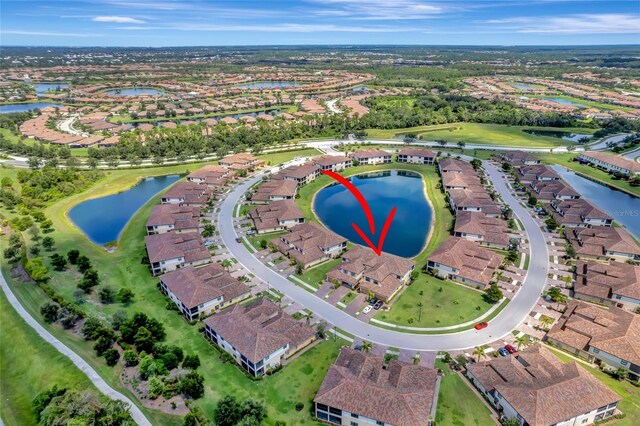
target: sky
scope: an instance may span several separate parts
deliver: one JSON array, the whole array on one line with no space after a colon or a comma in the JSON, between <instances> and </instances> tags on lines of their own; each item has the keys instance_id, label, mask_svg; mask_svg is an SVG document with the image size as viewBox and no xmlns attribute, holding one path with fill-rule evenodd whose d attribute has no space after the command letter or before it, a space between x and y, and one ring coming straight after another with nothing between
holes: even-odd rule
<instances>
[{"instance_id":1,"label":"sky","mask_svg":"<svg viewBox=\"0 0 640 426\"><path fill-rule=\"evenodd\" d=\"M260 1L238 0L233 1L120 0L67 1L2 0L0 7L0 46L22 45L51 46L125 46L148 47L183 46L369 44L460 45L557 45L640 44L640 0L477 0L469 1L447 0L264 0Z\"/></svg>"}]
</instances>

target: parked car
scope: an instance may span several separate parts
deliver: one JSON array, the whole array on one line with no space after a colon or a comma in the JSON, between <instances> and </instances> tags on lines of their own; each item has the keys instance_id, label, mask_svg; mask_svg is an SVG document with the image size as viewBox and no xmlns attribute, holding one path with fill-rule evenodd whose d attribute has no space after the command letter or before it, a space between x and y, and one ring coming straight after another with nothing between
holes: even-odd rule
<instances>
[{"instance_id":1,"label":"parked car","mask_svg":"<svg viewBox=\"0 0 640 426\"><path fill-rule=\"evenodd\" d=\"M234 240L238 243L241 243L242 242L241 238L237 237L239 238L237 238Z\"/></svg>"},{"instance_id":2,"label":"parked car","mask_svg":"<svg viewBox=\"0 0 640 426\"><path fill-rule=\"evenodd\" d=\"M252 230L247 230L245 234L248 235L255 235L256 233L256 231Z\"/></svg>"},{"instance_id":3,"label":"parked car","mask_svg":"<svg viewBox=\"0 0 640 426\"><path fill-rule=\"evenodd\" d=\"M481 322L477 324L473 327L477 330L480 330L486 328L488 326L488 322Z\"/></svg>"},{"instance_id":4,"label":"parked car","mask_svg":"<svg viewBox=\"0 0 640 426\"><path fill-rule=\"evenodd\" d=\"M509 354L509 353L505 347L501 347L498 349L498 353L502 356L508 356Z\"/></svg>"},{"instance_id":5,"label":"parked car","mask_svg":"<svg viewBox=\"0 0 640 426\"><path fill-rule=\"evenodd\" d=\"M377 310L381 308L383 304L383 302L381 301L377 301L373 307L373 308Z\"/></svg>"},{"instance_id":6,"label":"parked car","mask_svg":"<svg viewBox=\"0 0 640 426\"><path fill-rule=\"evenodd\" d=\"M515 349L512 345L507 344L504 348L508 351L509 354L512 354L517 352L516 347Z\"/></svg>"},{"instance_id":7,"label":"parked car","mask_svg":"<svg viewBox=\"0 0 640 426\"><path fill-rule=\"evenodd\" d=\"M372 306L371 305L367 305L363 310L362 313L365 314L369 313L372 309Z\"/></svg>"},{"instance_id":8,"label":"parked car","mask_svg":"<svg viewBox=\"0 0 640 426\"><path fill-rule=\"evenodd\" d=\"M377 300L375 297L373 299L372 297L369 301L369 305L371 305L372 306L376 304Z\"/></svg>"}]
</instances>

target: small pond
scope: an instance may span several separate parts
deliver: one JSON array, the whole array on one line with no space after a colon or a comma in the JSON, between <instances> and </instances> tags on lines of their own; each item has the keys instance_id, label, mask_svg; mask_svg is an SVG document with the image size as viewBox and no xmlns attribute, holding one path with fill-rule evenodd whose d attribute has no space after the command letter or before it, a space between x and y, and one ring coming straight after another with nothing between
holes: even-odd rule
<instances>
[{"instance_id":1,"label":"small pond","mask_svg":"<svg viewBox=\"0 0 640 426\"><path fill-rule=\"evenodd\" d=\"M167 93L163 91L155 89L147 88L130 88L126 89L115 89L103 92L103 93L111 95L120 96L131 96L152 95L150 96L157 95L161 95Z\"/></svg>"},{"instance_id":2,"label":"small pond","mask_svg":"<svg viewBox=\"0 0 640 426\"><path fill-rule=\"evenodd\" d=\"M35 88L38 97L46 96L46 92L53 91L53 92L61 90L69 87L69 84L63 83L32 83L31 86Z\"/></svg>"},{"instance_id":3,"label":"small pond","mask_svg":"<svg viewBox=\"0 0 640 426\"><path fill-rule=\"evenodd\" d=\"M35 109L41 109L47 107L61 107L62 105L45 102L39 102L37 103L10 104L0 105L0 113L9 113L24 112L29 111Z\"/></svg>"},{"instance_id":4,"label":"small pond","mask_svg":"<svg viewBox=\"0 0 640 426\"><path fill-rule=\"evenodd\" d=\"M560 131L541 130L527 129L523 129L524 132L530 134L538 136L542 136L558 138L565 140L574 142L578 142L582 137L590 138L593 136L590 134L580 134L568 132Z\"/></svg>"},{"instance_id":5,"label":"small pond","mask_svg":"<svg viewBox=\"0 0 640 426\"><path fill-rule=\"evenodd\" d=\"M561 166L551 166L555 171L587 200L591 202L600 209L613 217L615 221L624 226L631 234L640 240L640 198L635 197L583 177Z\"/></svg>"},{"instance_id":6,"label":"small pond","mask_svg":"<svg viewBox=\"0 0 640 426\"><path fill-rule=\"evenodd\" d=\"M164 176L147 178L128 190L118 193L99 198L91 199L78 204L68 211L68 217L91 241L99 245L104 245L118 240L121 233L132 216L151 198L178 180L181 175Z\"/></svg>"},{"instance_id":7,"label":"small pond","mask_svg":"<svg viewBox=\"0 0 640 426\"><path fill-rule=\"evenodd\" d=\"M405 257L412 257L418 254L424 247L430 228L432 212L426 197L421 176L412 172L400 171L382 171L368 174L358 175L348 179L360 191L367 201L372 211L376 226L376 235L372 240L375 244L388 215L393 207L398 207L384 244L383 251ZM355 243L367 245L353 228L351 223L356 223L366 234L370 232L366 216L356 198L342 185L335 184L324 188L317 193L313 205L315 212L319 218L328 228Z\"/></svg>"},{"instance_id":8,"label":"small pond","mask_svg":"<svg viewBox=\"0 0 640 426\"><path fill-rule=\"evenodd\" d=\"M510 85L516 88L524 91L535 90L536 88L536 87L529 85L521 83L510 83Z\"/></svg>"},{"instance_id":9,"label":"small pond","mask_svg":"<svg viewBox=\"0 0 640 426\"><path fill-rule=\"evenodd\" d=\"M273 88L290 87L299 86L300 84L296 82L292 81L265 81L261 82L256 82L235 86L233 87L244 89L256 89Z\"/></svg>"},{"instance_id":10,"label":"small pond","mask_svg":"<svg viewBox=\"0 0 640 426\"><path fill-rule=\"evenodd\" d=\"M579 107L583 108L587 107L587 105L562 98L556 97L543 97L540 99L542 99L546 100L565 105L570 105Z\"/></svg>"}]
</instances>

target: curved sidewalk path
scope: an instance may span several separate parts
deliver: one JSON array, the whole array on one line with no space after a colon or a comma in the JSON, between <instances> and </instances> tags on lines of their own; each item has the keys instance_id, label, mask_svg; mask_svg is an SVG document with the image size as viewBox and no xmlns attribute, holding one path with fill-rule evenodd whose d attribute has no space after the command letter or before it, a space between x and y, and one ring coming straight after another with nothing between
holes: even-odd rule
<instances>
[{"instance_id":1,"label":"curved sidewalk path","mask_svg":"<svg viewBox=\"0 0 640 426\"><path fill-rule=\"evenodd\" d=\"M405 333L381 328L361 321L293 283L256 259L244 245L235 241L237 234L233 224L233 209L248 189L262 178L262 173L242 183L229 192L220 207L218 218L218 226L222 240L229 251L246 269L274 288L283 293L296 302L343 330L353 335L376 344L417 351L431 351L464 349L489 343L511 333L526 317L534 307L545 285L548 269L548 251L545 239L539 226L525 208L511 194L501 173L490 163L484 161L484 166L496 190L510 207L523 224L528 238L532 255L529 270L520 289L511 301L490 323L488 327L480 331L473 329L455 333L431 335Z\"/></svg>"},{"instance_id":2,"label":"curved sidewalk path","mask_svg":"<svg viewBox=\"0 0 640 426\"><path fill-rule=\"evenodd\" d=\"M20 317L46 341L68 358L84 373L100 392L112 399L123 401L129 406L131 416L136 423L141 426L150 426L152 425L139 408L127 397L109 386L95 370L82 358L70 349L40 325L22 306L8 285L3 275L0 272L0 286L4 292L8 300Z\"/></svg>"}]
</instances>

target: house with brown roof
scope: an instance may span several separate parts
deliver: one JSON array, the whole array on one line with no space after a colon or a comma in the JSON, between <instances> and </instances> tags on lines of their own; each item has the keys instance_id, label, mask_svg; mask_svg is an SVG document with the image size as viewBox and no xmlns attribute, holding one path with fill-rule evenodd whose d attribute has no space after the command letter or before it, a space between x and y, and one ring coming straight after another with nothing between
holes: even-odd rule
<instances>
[{"instance_id":1,"label":"house with brown roof","mask_svg":"<svg viewBox=\"0 0 640 426\"><path fill-rule=\"evenodd\" d=\"M383 150L373 149L361 149L351 154L351 157L361 165L366 165L385 164L391 162L391 154Z\"/></svg>"},{"instance_id":2,"label":"house with brown roof","mask_svg":"<svg viewBox=\"0 0 640 426\"><path fill-rule=\"evenodd\" d=\"M282 365L285 360L309 345L316 339L316 330L302 322L296 320L282 310L272 302L264 297L246 306L236 305L205 319L205 336L223 350L230 354L240 366L253 376L260 376Z\"/></svg>"},{"instance_id":3,"label":"house with brown roof","mask_svg":"<svg viewBox=\"0 0 640 426\"><path fill-rule=\"evenodd\" d=\"M480 179L474 171L474 173L462 172L442 172L441 176L442 178L442 185L446 192L447 191L453 189L468 189L472 191L481 193L485 191Z\"/></svg>"},{"instance_id":4,"label":"house with brown roof","mask_svg":"<svg viewBox=\"0 0 640 426\"><path fill-rule=\"evenodd\" d=\"M552 200L550 204L554 211L553 217L557 222L566 227L581 227L604 226L612 226L613 218L609 215L593 205L592 203L582 198L572 200Z\"/></svg>"},{"instance_id":5,"label":"house with brown roof","mask_svg":"<svg viewBox=\"0 0 640 426\"><path fill-rule=\"evenodd\" d=\"M161 200L161 204L176 204L184 206L202 207L206 206L212 194L212 190L206 186L198 184L194 182L178 182L162 195Z\"/></svg>"},{"instance_id":6,"label":"house with brown roof","mask_svg":"<svg viewBox=\"0 0 640 426\"><path fill-rule=\"evenodd\" d=\"M332 424L360 426L383 425L410 426L430 426L435 419L435 409L438 397L437 388L439 378L435 369L412 364L393 359L386 366L383 357L358 351L348 347L342 347L336 361L329 369L314 399L314 414L321 421Z\"/></svg>"},{"instance_id":7,"label":"house with brown roof","mask_svg":"<svg viewBox=\"0 0 640 426\"><path fill-rule=\"evenodd\" d=\"M640 316L617 307L606 309L582 302L576 301L571 301L560 319L546 335L547 341L568 351L592 361L597 360L603 367L614 370L621 368L628 370L630 377L636 380L640 379Z\"/></svg>"},{"instance_id":8,"label":"house with brown roof","mask_svg":"<svg viewBox=\"0 0 640 426\"><path fill-rule=\"evenodd\" d=\"M476 242L456 237L448 237L428 258L427 270L444 279L450 279L471 285L480 288L484 288L488 286L492 280L494 274L502 263L505 257L491 250L483 248Z\"/></svg>"},{"instance_id":9,"label":"house with brown roof","mask_svg":"<svg viewBox=\"0 0 640 426\"><path fill-rule=\"evenodd\" d=\"M476 191L474 187L471 189L452 189L447 191L446 197L450 207L455 216L462 211L470 211L483 212L485 215L497 217L501 215L502 211L500 207L491 198L485 191Z\"/></svg>"},{"instance_id":10,"label":"house with brown roof","mask_svg":"<svg viewBox=\"0 0 640 426\"><path fill-rule=\"evenodd\" d=\"M292 180L276 179L271 179L262 182L257 188L251 196L251 202L255 204L266 204L272 201L283 200L293 200L297 192L298 186L297 182Z\"/></svg>"},{"instance_id":11,"label":"house with brown roof","mask_svg":"<svg viewBox=\"0 0 640 426\"><path fill-rule=\"evenodd\" d=\"M201 209L198 207L184 206L176 204L161 204L154 207L146 225L148 235L172 232L180 233L187 232L198 232L200 224L200 215Z\"/></svg>"},{"instance_id":12,"label":"house with brown roof","mask_svg":"<svg viewBox=\"0 0 640 426\"><path fill-rule=\"evenodd\" d=\"M434 152L428 149L418 148L402 148L399 152L397 157L397 161L401 163L424 164L430 165L434 163L434 161L437 156Z\"/></svg>"},{"instance_id":13,"label":"house with brown roof","mask_svg":"<svg viewBox=\"0 0 640 426\"><path fill-rule=\"evenodd\" d=\"M398 256L383 252L378 256L369 248L360 245L356 246L342 255L342 262L326 274L326 279L331 282L335 282L346 286L351 289L359 289L366 293L372 293L374 297L384 302L388 302L409 282L414 265L411 260Z\"/></svg>"},{"instance_id":14,"label":"house with brown roof","mask_svg":"<svg viewBox=\"0 0 640 426\"><path fill-rule=\"evenodd\" d=\"M511 163L513 166L530 165L540 164L542 162L538 158L528 153L521 151L508 151L499 157L504 161Z\"/></svg>"},{"instance_id":15,"label":"house with brown roof","mask_svg":"<svg viewBox=\"0 0 640 426\"><path fill-rule=\"evenodd\" d=\"M292 180L297 182L298 186L302 186L311 182L317 178L320 173L320 168L316 165L312 163L305 163L305 164L289 166L281 170L272 177L276 179Z\"/></svg>"},{"instance_id":16,"label":"house with brown roof","mask_svg":"<svg viewBox=\"0 0 640 426\"><path fill-rule=\"evenodd\" d=\"M640 306L640 266L613 261L606 263L578 260L576 264L574 291L574 297L589 301L617 306L628 309L635 309Z\"/></svg>"},{"instance_id":17,"label":"house with brown roof","mask_svg":"<svg viewBox=\"0 0 640 426\"><path fill-rule=\"evenodd\" d=\"M524 184L529 184L534 181L538 180L543 181L559 180L560 176L553 169L548 166L540 164L534 165L528 165L519 167L518 170L517 177L520 182Z\"/></svg>"},{"instance_id":18,"label":"house with brown roof","mask_svg":"<svg viewBox=\"0 0 640 426\"><path fill-rule=\"evenodd\" d=\"M293 200L277 200L265 205L258 206L250 212L249 216L253 220L254 226L258 234L280 231L293 227L304 222L304 215Z\"/></svg>"},{"instance_id":19,"label":"house with brown roof","mask_svg":"<svg viewBox=\"0 0 640 426\"><path fill-rule=\"evenodd\" d=\"M220 187L225 185L235 174L231 169L217 165L208 165L190 173L187 177L187 181L206 185L212 187Z\"/></svg>"},{"instance_id":20,"label":"house with brown roof","mask_svg":"<svg viewBox=\"0 0 640 426\"><path fill-rule=\"evenodd\" d=\"M621 397L610 389L582 367L575 362L564 363L547 350L539 345L535 345L512 355L472 364L467 367L467 377L497 410L503 417L516 420L521 426L580 425L590 424L614 416Z\"/></svg>"},{"instance_id":21,"label":"house with brown roof","mask_svg":"<svg viewBox=\"0 0 640 426\"><path fill-rule=\"evenodd\" d=\"M470 163L464 161L451 158L445 158L438 161L438 170L440 174L448 172L457 173L464 173L474 175L477 173L473 168Z\"/></svg>"},{"instance_id":22,"label":"house with brown roof","mask_svg":"<svg viewBox=\"0 0 640 426\"><path fill-rule=\"evenodd\" d=\"M459 211L455 218L454 236L477 242L482 246L492 247L504 250L508 250L510 243L510 231L505 221L496 217L488 216L482 212L466 211Z\"/></svg>"},{"instance_id":23,"label":"house with brown roof","mask_svg":"<svg viewBox=\"0 0 640 426\"><path fill-rule=\"evenodd\" d=\"M320 170L329 170L334 172L338 172L352 166L352 159L345 156L340 156L325 155L316 157L312 158L312 163L320 168Z\"/></svg>"},{"instance_id":24,"label":"house with brown roof","mask_svg":"<svg viewBox=\"0 0 640 426\"><path fill-rule=\"evenodd\" d=\"M619 155L615 155L596 151L587 151L581 153L578 159L580 162L592 164L593 165L609 172L619 172L626 175L633 176L640 174L640 163L636 162L637 161L627 159Z\"/></svg>"},{"instance_id":25,"label":"house with brown roof","mask_svg":"<svg viewBox=\"0 0 640 426\"><path fill-rule=\"evenodd\" d=\"M339 256L346 248L347 239L313 222L307 222L295 226L290 229L288 233L277 238L272 239L271 242L282 254L294 260L305 269L331 259Z\"/></svg>"},{"instance_id":26,"label":"house with brown roof","mask_svg":"<svg viewBox=\"0 0 640 426\"><path fill-rule=\"evenodd\" d=\"M211 263L197 268L190 266L172 271L160 276L160 290L174 302L183 316L190 321L198 320L202 316L206 316L218 310L232 305L246 299L251 296L251 289L246 285L230 275L223 267L216 263Z\"/></svg>"},{"instance_id":27,"label":"house with brown roof","mask_svg":"<svg viewBox=\"0 0 640 426\"><path fill-rule=\"evenodd\" d=\"M219 165L225 167L229 168L233 170L248 170L260 166L263 162L253 155L248 153L238 153L225 157L218 161Z\"/></svg>"},{"instance_id":28,"label":"house with brown roof","mask_svg":"<svg viewBox=\"0 0 640 426\"><path fill-rule=\"evenodd\" d=\"M145 240L146 246L150 264L154 276L188 266L196 266L205 264L211 262L211 256L204 244L201 236L197 233L182 233L180 234L171 232L162 234L146 235Z\"/></svg>"},{"instance_id":29,"label":"house with brown roof","mask_svg":"<svg viewBox=\"0 0 640 426\"><path fill-rule=\"evenodd\" d=\"M548 203L554 200L572 200L579 199L582 195L562 180L536 180L530 183L531 192L529 193L539 201L544 203Z\"/></svg>"},{"instance_id":30,"label":"house with brown roof","mask_svg":"<svg viewBox=\"0 0 640 426\"><path fill-rule=\"evenodd\" d=\"M594 227L592 228L567 228L565 231L565 236L575 251L578 257L584 259L601 259L605 260L611 258L619 260L640 260L640 248L638 244L628 232L622 228L610 227Z\"/></svg>"}]
</instances>

